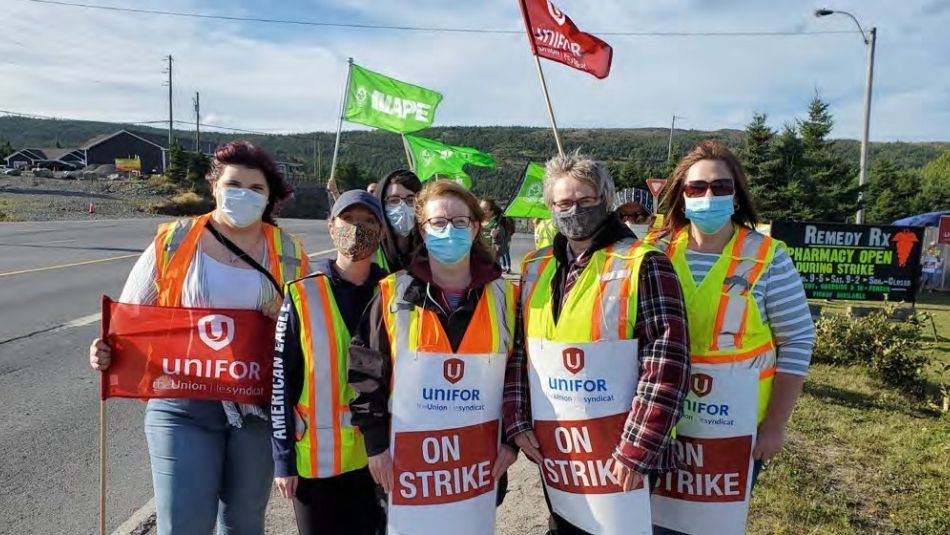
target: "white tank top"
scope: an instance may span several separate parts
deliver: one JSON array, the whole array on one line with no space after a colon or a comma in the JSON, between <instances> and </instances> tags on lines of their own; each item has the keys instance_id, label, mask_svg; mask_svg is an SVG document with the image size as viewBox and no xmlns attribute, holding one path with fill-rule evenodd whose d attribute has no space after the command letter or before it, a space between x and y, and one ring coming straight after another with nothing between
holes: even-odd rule
<instances>
[{"instance_id":1,"label":"white tank top","mask_svg":"<svg viewBox=\"0 0 950 535\"><path fill-rule=\"evenodd\" d=\"M210 308L243 309L256 310L258 306L258 300L261 290L262 276L256 269L231 266L216 260L206 253L202 253L203 257L202 267L208 295Z\"/></svg>"}]
</instances>

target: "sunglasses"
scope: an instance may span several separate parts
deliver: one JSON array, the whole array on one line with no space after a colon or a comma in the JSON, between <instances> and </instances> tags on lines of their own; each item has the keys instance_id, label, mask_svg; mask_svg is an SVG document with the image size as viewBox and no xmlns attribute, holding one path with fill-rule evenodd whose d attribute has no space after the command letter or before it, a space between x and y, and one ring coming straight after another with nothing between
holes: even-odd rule
<instances>
[{"instance_id":1,"label":"sunglasses","mask_svg":"<svg viewBox=\"0 0 950 535\"><path fill-rule=\"evenodd\" d=\"M686 197L693 198L705 196L707 190L711 190L714 196L725 196L735 194L735 185L733 179L728 178L714 180L709 182L705 181L693 181L685 182L683 188L683 192Z\"/></svg>"}]
</instances>

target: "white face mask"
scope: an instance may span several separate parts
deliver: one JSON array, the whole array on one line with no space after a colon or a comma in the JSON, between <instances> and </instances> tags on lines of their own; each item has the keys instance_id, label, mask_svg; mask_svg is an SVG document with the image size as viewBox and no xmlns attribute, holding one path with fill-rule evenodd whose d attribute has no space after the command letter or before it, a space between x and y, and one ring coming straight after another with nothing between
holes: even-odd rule
<instances>
[{"instance_id":1,"label":"white face mask","mask_svg":"<svg viewBox=\"0 0 950 535\"><path fill-rule=\"evenodd\" d=\"M385 209L387 219L392 226L394 231L400 236L404 237L409 236L415 224L414 213L413 208L404 202L401 202L394 206L387 205Z\"/></svg>"},{"instance_id":2,"label":"white face mask","mask_svg":"<svg viewBox=\"0 0 950 535\"><path fill-rule=\"evenodd\" d=\"M245 228L260 220L269 198L262 194L245 188L223 187L217 191L217 208L231 225L238 228Z\"/></svg>"}]
</instances>

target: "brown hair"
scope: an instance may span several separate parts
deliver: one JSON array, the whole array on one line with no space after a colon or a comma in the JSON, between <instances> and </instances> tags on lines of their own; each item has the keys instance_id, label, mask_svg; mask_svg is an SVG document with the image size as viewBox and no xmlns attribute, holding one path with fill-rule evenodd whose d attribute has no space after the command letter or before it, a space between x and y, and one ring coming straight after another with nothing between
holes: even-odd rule
<instances>
[{"instance_id":1,"label":"brown hair","mask_svg":"<svg viewBox=\"0 0 950 535\"><path fill-rule=\"evenodd\" d=\"M282 205L292 197L293 189L286 181L272 156L266 151L251 142L238 140L219 145L215 150L212 164L206 177L209 182L214 183L219 179L225 168L229 165L236 165L260 171L264 176L269 188L269 194L268 201L262 216L263 221L272 225L277 225L276 218Z\"/></svg>"},{"instance_id":2,"label":"brown hair","mask_svg":"<svg viewBox=\"0 0 950 535\"><path fill-rule=\"evenodd\" d=\"M470 212L476 232L471 251L472 255L479 255L486 259L494 261L493 255L480 237L481 231L481 223L484 217L484 213L479 204L479 200L469 190L453 181L442 179L427 182L417 196L416 205L416 213L417 227L421 230L425 222L425 206L429 201L439 197L446 196L455 197L466 205ZM427 255L423 240L418 252Z\"/></svg>"},{"instance_id":3,"label":"brown hair","mask_svg":"<svg viewBox=\"0 0 950 535\"><path fill-rule=\"evenodd\" d=\"M744 171L738 158L721 141L707 140L701 142L680 160L669 178L662 203L665 210L663 226L660 232L671 236L689 223L684 212L685 205L683 190L688 170L696 163L703 160L717 160L723 162L729 169L735 184L735 200L737 207L732 217L733 222L754 229L758 221L758 216L752 200Z\"/></svg>"}]
</instances>

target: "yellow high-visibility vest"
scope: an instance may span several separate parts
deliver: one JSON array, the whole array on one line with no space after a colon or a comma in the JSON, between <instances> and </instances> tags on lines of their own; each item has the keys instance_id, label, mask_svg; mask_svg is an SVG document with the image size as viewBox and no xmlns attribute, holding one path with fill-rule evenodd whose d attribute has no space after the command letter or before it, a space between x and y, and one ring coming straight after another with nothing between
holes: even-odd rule
<instances>
[{"instance_id":1,"label":"yellow high-visibility vest","mask_svg":"<svg viewBox=\"0 0 950 535\"><path fill-rule=\"evenodd\" d=\"M288 284L287 290L299 319L300 343L303 355L304 384L294 409L296 466L298 475L310 479L331 477L365 467L368 463L362 434L351 423L349 402L356 397L356 391L349 386L347 378L347 355L351 337L339 310L326 274L317 273Z\"/></svg>"},{"instance_id":2,"label":"yellow high-visibility vest","mask_svg":"<svg viewBox=\"0 0 950 535\"><path fill-rule=\"evenodd\" d=\"M556 324L553 319L551 285L557 269L552 246L529 253L523 260L521 298L526 337L567 342L592 342L603 339L632 339L637 310L637 292L640 268L644 255L657 249L631 239L625 239L595 252L566 297Z\"/></svg>"},{"instance_id":3,"label":"yellow high-visibility vest","mask_svg":"<svg viewBox=\"0 0 950 535\"><path fill-rule=\"evenodd\" d=\"M776 357L774 337L770 327L761 316L752 290L774 258L777 248L784 246L781 242L742 226L738 226L720 256L700 284L696 284L686 259L689 236L688 227L680 230L672 239L652 235L648 238L670 258L682 286L686 304L692 363L745 366L759 369L758 422L763 421L771 396L772 384L776 368Z\"/></svg>"}]
</instances>

